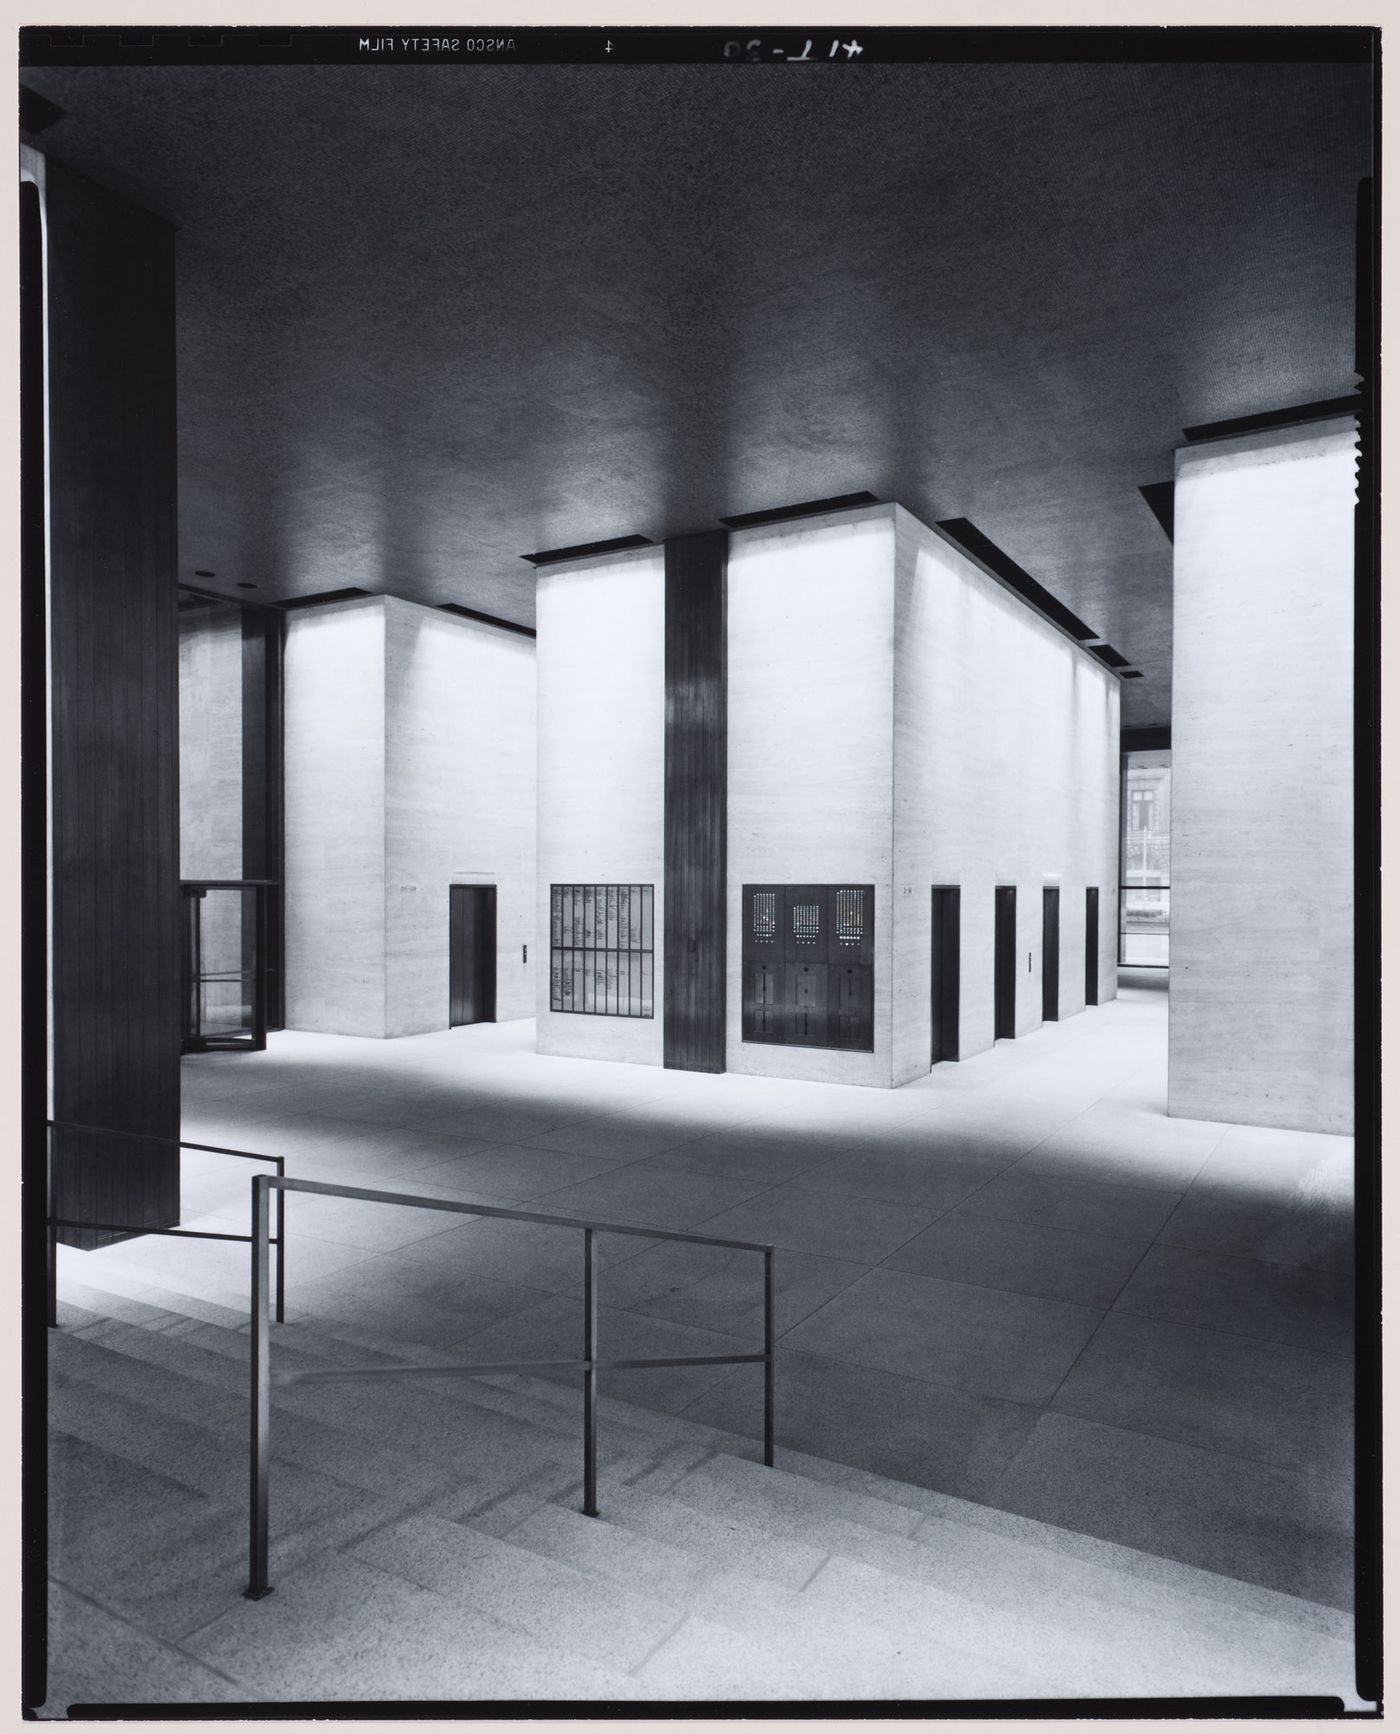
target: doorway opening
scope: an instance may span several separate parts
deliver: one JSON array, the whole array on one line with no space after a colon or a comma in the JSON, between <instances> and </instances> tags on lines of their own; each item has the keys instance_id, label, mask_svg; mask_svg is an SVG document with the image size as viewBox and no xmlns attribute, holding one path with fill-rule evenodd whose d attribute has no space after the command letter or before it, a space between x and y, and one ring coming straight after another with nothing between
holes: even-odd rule
<instances>
[{"instance_id":1,"label":"doorway opening","mask_svg":"<svg viewBox=\"0 0 1400 1734\"><path fill-rule=\"evenodd\" d=\"M1059 1013L1060 892L1058 887L1043 887L1042 940L1042 1022L1058 1021Z\"/></svg>"},{"instance_id":2,"label":"doorway opening","mask_svg":"<svg viewBox=\"0 0 1400 1734\"><path fill-rule=\"evenodd\" d=\"M497 889L494 885L453 885L449 887L450 905L449 936L450 952L449 991L449 1028L496 1020L496 966L497 954L496 913Z\"/></svg>"},{"instance_id":3,"label":"doorway opening","mask_svg":"<svg viewBox=\"0 0 1400 1734\"><path fill-rule=\"evenodd\" d=\"M994 976L995 980L994 1015L994 1039L1009 1039L1015 1037L1016 963L1016 886L997 886L995 892L995 931Z\"/></svg>"},{"instance_id":4,"label":"doorway opening","mask_svg":"<svg viewBox=\"0 0 1400 1734\"><path fill-rule=\"evenodd\" d=\"M955 886L934 886L932 890L931 958L931 1036L930 1065L959 1058L960 972L960 888Z\"/></svg>"},{"instance_id":5,"label":"doorway opening","mask_svg":"<svg viewBox=\"0 0 1400 1734\"><path fill-rule=\"evenodd\" d=\"M1098 972L1099 946L1099 888L1087 887L1085 896L1085 1006L1097 1006L1099 1002Z\"/></svg>"}]
</instances>

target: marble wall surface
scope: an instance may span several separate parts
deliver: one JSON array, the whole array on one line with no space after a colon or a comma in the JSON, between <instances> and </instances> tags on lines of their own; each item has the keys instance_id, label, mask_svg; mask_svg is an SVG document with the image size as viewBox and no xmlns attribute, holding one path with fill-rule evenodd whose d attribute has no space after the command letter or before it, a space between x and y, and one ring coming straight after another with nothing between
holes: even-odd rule
<instances>
[{"instance_id":1,"label":"marble wall surface","mask_svg":"<svg viewBox=\"0 0 1400 1734\"><path fill-rule=\"evenodd\" d=\"M353 1035L385 1035L385 611L382 599L368 598L296 612L289 617L284 663L286 1018L288 1028Z\"/></svg>"},{"instance_id":2,"label":"marble wall surface","mask_svg":"<svg viewBox=\"0 0 1400 1734\"><path fill-rule=\"evenodd\" d=\"M181 879L238 879L243 870L242 759L242 625L240 609L215 604L179 612L179 730L180 874Z\"/></svg>"},{"instance_id":3,"label":"marble wall surface","mask_svg":"<svg viewBox=\"0 0 1400 1734\"><path fill-rule=\"evenodd\" d=\"M385 600L386 770L385 838L386 1032L390 1036L440 1029L446 1023L449 991L449 884L494 884L497 888L497 1021L533 1015L538 952L523 955L532 942L535 901L535 648L530 638L392 598Z\"/></svg>"},{"instance_id":4,"label":"marble wall surface","mask_svg":"<svg viewBox=\"0 0 1400 1734\"><path fill-rule=\"evenodd\" d=\"M1100 1001L1115 994L1117 930L1119 681L1104 666L980 570L967 556L901 508L894 508L898 546L894 640L894 1082L903 1082L930 1068L931 886L961 886L960 1057L965 1059L991 1046L994 1038L994 915L996 886L1017 886L1016 1034L1023 1035L1042 1024L1042 889L1060 887L1059 1017L1085 1009L1085 887L1100 888L1098 971Z\"/></svg>"},{"instance_id":5,"label":"marble wall surface","mask_svg":"<svg viewBox=\"0 0 1400 1734\"><path fill-rule=\"evenodd\" d=\"M727 1065L733 1071L823 1081L887 1085L892 1081L891 907L895 533L892 507L875 507L735 533L731 539L728 573L728 954ZM742 1042L742 886L746 883L874 883L874 1053Z\"/></svg>"},{"instance_id":6,"label":"marble wall surface","mask_svg":"<svg viewBox=\"0 0 1400 1734\"><path fill-rule=\"evenodd\" d=\"M530 639L393 598L375 597L291 615L286 658L287 1023L292 1028L381 1037L446 1028L449 1011L449 887L453 882L497 885L497 1018L530 1015L537 953L526 955L534 906L534 650Z\"/></svg>"},{"instance_id":7,"label":"marble wall surface","mask_svg":"<svg viewBox=\"0 0 1400 1734\"><path fill-rule=\"evenodd\" d=\"M535 943L538 1052L662 1065L663 935L663 835L665 715L664 654L665 610L664 551L654 547L544 569L537 584L538 738L539 819ZM655 886L654 1016L648 1019L550 1011L550 886L554 883L641 883Z\"/></svg>"},{"instance_id":8,"label":"marble wall surface","mask_svg":"<svg viewBox=\"0 0 1400 1734\"><path fill-rule=\"evenodd\" d=\"M961 1052L969 1056L992 1043L994 886L1018 885L1018 1034L1041 1023L1041 889L1061 887L1060 1015L1084 1009L1085 886L1100 888L1100 996L1114 993L1117 907L1118 681L1102 665L985 575L966 556L892 504L734 533L729 548L727 612L728 825L727 1068L737 1072L888 1087L929 1069L930 886L963 886ZM661 932L665 625L662 551L654 548L550 569L539 580L539 947L546 957L550 882L641 880L656 883ZM874 1052L745 1043L742 1039L743 884L874 884ZM661 1023L551 1013L544 969L537 984L540 1051L661 1063Z\"/></svg>"},{"instance_id":9,"label":"marble wall surface","mask_svg":"<svg viewBox=\"0 0 1400 1734\"><path fill-rule=\"evenodd\" d=\"M1353 511L1355 500L1355 423L1347 417L1185 448L1177 454L1174 582L1173 771L1169 1111L1175 1115L1330 1133L1350 1132L1353 1112Z\"/></svg>"}]
</instances>

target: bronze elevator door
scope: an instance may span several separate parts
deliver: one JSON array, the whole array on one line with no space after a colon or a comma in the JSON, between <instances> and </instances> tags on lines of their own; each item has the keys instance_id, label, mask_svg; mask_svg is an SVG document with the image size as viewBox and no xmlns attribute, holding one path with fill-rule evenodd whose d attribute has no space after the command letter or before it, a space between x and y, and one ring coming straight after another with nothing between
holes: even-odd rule
<instances>
[{"instance_id":1,"label":"bronze elevator door","mask_svg":"<svg viewBox=\"0 0 1400 1734\"><path fill-rule=\"evenodd\" d=\"M449 994L450 1003L449 1027L496 1020L496 886L453 885L449 887L450 899L449 943L450 947Z\"/></svg>"}]
</instances>

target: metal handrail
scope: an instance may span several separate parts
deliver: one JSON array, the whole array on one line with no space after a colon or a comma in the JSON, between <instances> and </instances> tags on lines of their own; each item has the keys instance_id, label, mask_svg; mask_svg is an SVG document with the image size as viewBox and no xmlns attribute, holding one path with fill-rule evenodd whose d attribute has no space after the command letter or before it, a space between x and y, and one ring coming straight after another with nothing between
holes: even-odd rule
<instances>
[{"instance_id":1,"label":"metal handrail","mask_svg":"<svg viewBox=\"0 0 1400 1734\"><path fill-rule=\"evenodd\" d=\"M57 1328L57 1230L64 1227L138 1235L155 1234L172 1237L249 1242L250 1235L55 1217L53 1206L53 1151L50 1137L46 1154L47 1293L46 1322L50 1328ZM279 1178L285 1174L285 1157L196 1143L181 1138L47 1119L47 1131L68 1131L103 1137L123 1137L248 1160L272 1163ZM271 1243L279 1247L276 1274L275 1307L277 1323L285 1322L285 1257L286 1229L284 1197L279 1193L277 1209L277 1232Z\"/></svg>"},{"instance_id":2,"label":"metal handrail","mask_svg":"<svg viewBox=\"0 0 1400 1734\"><path fill-rule=\"evenodd\" d=\"M256 1176L251 1183L251 1306L249 1580L244 1595L256 1601L273 1592L268 1580L268 1544L271 1390L272 1384L269 1291L272 1192L278 1193L279 1208L287 1191L538 1223L581 1230L584 1235L584 1337L582 1357L547 1360L336 1368L278 1374L275 1383L284 1384L422 1377L465 1376L576 1365L582 1369L584 1405L584 1514L597 1517L597 1376L599 1369L764 1363L764 1464L774 1464L774 1326L773 1245L729 1238L412 1195L286 1177L282 1174ZM597 1354L597 1271L596 1234L602 1232L715 1246L764 1254L764 1348L761 1354L600 1359Z\"/></svg>"}]
</instances>

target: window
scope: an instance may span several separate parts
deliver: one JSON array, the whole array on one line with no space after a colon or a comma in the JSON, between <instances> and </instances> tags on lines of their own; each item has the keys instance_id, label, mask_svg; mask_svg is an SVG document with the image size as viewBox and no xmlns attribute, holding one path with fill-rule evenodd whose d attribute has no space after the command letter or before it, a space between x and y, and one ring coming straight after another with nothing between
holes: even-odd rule
<instances>
[{"instance_id":1,"label":"window","mask_svg":"<svg viewBox=\"0 0 1400 1734\"><path fill-rule=\"evenodd\" d=\"M1122 829L1120 839L1120 965L1143 967L1167 967L1169 960L1171 755L1169 749L1131 751L1123 757Z\"/></svg>"},{"instance_id":2,"label":"window","mask_svg":"<svg viewBox=\"0 0 1400 1734\"><path fill-rule=\"evenodd\" d=\"M654 1014L654 887L649 884L551 885L550 1010L608 1016L653 1018Z\"/></svg>"}]
</instances>

